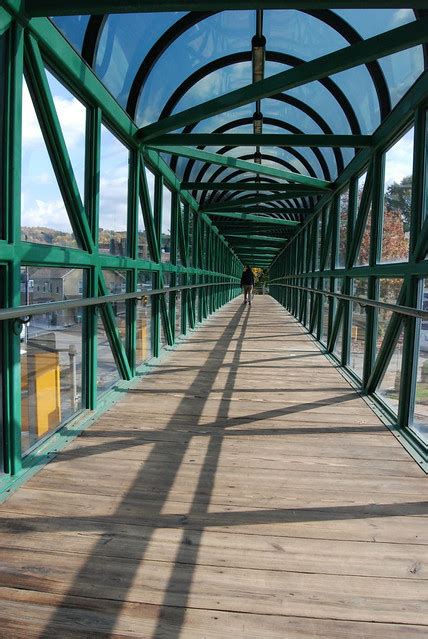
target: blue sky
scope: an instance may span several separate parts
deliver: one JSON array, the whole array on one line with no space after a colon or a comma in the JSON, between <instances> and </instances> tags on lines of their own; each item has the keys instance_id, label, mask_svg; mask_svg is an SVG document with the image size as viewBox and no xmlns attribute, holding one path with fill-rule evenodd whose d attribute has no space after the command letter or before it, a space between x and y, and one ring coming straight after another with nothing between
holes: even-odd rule
<instances>
[{"instance_id":1,"label":"blue sky","mask_svg":"<svg viewBox=\"0 0 428 639\"><path fill-rule=\"evenodd\" d=\"M43 226L62 231L70 231L71 228L49 159L28 90L24 83L23 100L22 218L22 226ZM100 227L117 231L126 230L128 150L103 126L100 189ZM58 115L70 156L79 190L83 199L84 177L85 109L81 103L56 80L52 75L48 74L49 81ZM398 181L411 173L413 131L404 136L387 154L386 183ZM170 192L165 187L163 232L169 232ZM147 176L150 192L153 193L153 175L148 171Z\"/></svg>"}]
</instances>

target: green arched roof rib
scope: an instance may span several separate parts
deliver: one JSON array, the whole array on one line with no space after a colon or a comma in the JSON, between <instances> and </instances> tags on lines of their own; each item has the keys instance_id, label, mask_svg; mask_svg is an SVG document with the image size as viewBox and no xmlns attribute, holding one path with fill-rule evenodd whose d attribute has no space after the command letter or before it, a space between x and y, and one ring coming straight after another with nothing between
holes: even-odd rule
<instances>
[{"instance_id":1,"label":"green arched roof rib","mask_svg":"<svg viewBox=\"0 0 428 639\"><path fill-rule=\"evenodd\" d=\"M271 163L278 164L291 172L294 171L293 165L292 165L281 158L267 154L261 153L261 159L270 161ZM205 164L197 176L195 181L202 181L206 172L210 166L209 164ZM253 153L248 155L240 156L240 160L249 160L253 158ZM230 167L222 167L223 172ZM218 171L218 176L222 175Z\"/></svg>"},{"instance_id":2,"label":"green arched roof rib","mask_svg":"<svg viewBox=\"0 0 428 639\"><path fill-rule=\"evenodd\" d=\"M146 82L156 62L167 49L174 42L187 30L193 27L199 22L214 13L191 12L178 21L155 43L142 62L137 72L129 94L127 110L131 117L135 118L138 100L143 91ZM327 24L351 44L361 41L361 37L351 25L338 15L327 9L318 10L310 9L303 9L303 12L308 14ZM366 65L372 79L378 98L382 117L386 117L391 108L391 103L388 88L381 67L376 60Z\"/></svg>"},{"instance_id":3,"label":"green arched roof rib","mask_svg":"<svg viewBox=\"0 0 428 639\"><path fill-rule=\"evenodd\" d=\"M333 131L327 123L317 112L304 102L290 95L279 94L270 98L273 100L279 101L294 107L310 118L321 130L326 135L333 134ZM341 149L338 147L333 147L332 150L336 162L337 172L338 176L344 168L344 161ZM214 132L219 133L227 131L231 123L227 123L221 127L218 127ZM183 131L185 133L189 133L200 123L195 123L185 127ZM171 168L175 171L177 164L177 158L173 157L170 164ZM239 122L246 120L245 118L240 118L242 119L235 120L236 126L239 126ZM267 121L268 117L263 119Z\"/></svg>"},{"instance_id":4,"label":"green arched roof rib","mask_svg":"<svg viewBox=\"0 0 428 639\"><path fill-rule=\"evenodd\" d=\"M166 3L150 4L149 0L132 0L126 3L100 2L95 5L76 0L59 13L79 15L78 8L94 9L92 17L82 21L84 37L80 39L82 55L101 79L109 74L114 67L125 81L113 85L113 93L134 119L138 119L141 100L146 100L148 87L153 92L163 80L159 65L187 41L192 44L183 53L183 73L169 81L159 100L160 118L143 127L136 136L144 145L169 158L171 167L179 180L190 186L196 182L213 183L213 189L192 189L195 199L222 231L232 228L241 232L269 227L265 219L295 221L302 219L303 211L311 212L323 195L303 186L319 184L321 190L331 186L331 181L341 176L347 165L363 145L361 131L374 133L377 121L383 122L390 112L397 81L380 59L422 44L426 68L428 59L428 12L423 3L412 3L414 19L407 17L395 28L380 25L366 31L350 11L343 13L322 2L266 2L228 3L168 2L168 11L193 9L187 13L167 14L157 22L151 39L132 49L132 59L121 46L120 38L126 38L126 31L115 32L117 23L107 13L153 10L149 20L154 21ZM315 59L316 47L308 51L275 41L275 31L267 31L265 58L270 67L262 79L235 90L219 89L219 96L203 101L197 94L198 82L212 74L220 79L239 65L252 62L251 39L255 33L261 34L263 8L293 8L304 26L319 24L315 31L317 37L331 32L333 43L320 51L336 49ZM248 40L243 29L229 40L227 33L221 42L199 52L193 33L204 33L199 46L208 47L207 36L220 21L222 10L257 9L257 17L247 12ZM364 120L365 114L339 73L352 73L357 66L367 77L367 107L373 115ZM239 126L245 131L253 124L252 110L263 112L264 137L241 137ZM56 15L55 7L65 5L55 0L25 0L28 11L44 5L46 15ZM316 101L309 92L295 90L311 83L319 88ZM296 188L287 193L274 189L274 185L287 183ZM294 230L274 228L264 232L290 236ZM347 126L353 138L353 150L345 149ZM373 3L356 1L355 5L362 13ZM387 10L404 4L386 0L382 5ZM322 142L337 133L328 150ZM248 154L244 148L254 141L254 151ZM289 14L285 10L277 13L285 21ZM282 131L290 134L291 142L281 136ZM275 64L287 68L275 73ZM196 138L207 130L209 138ZM270 132L278 128L278 139ZM217 188L218 182L231 186ZM144 15L131 18L144 21ZM258 180L263 182L262 190L258 188ZM234 212L238 217L225 217Z\"/></svg>"},{"instance_id":5,"label":"green arched roof rib","mask_svg":"<svg viewBox=\"0 0 428 639\"><path fill-rule=\"evenodd\" d=\"M269 125L277 127L287 131L293 134L302 134L303 131L292 125L275 118L266 117L263 120L264 125ZM242 118L239 120L230 122L214 130L212 134L222 134L244 125L252 124L252 118ZM318 161L323 172L323 176L326 180L331 181L332 177L326 160L322 153L318 147L312 147L310 150ZM183 181L189 181L191 170L195 164L195 160L189 160L189 161L183 175ZM338 175L339 173L339 166L336 165ZM289 148L286 148L287 151L291 152ZM312 175L316 176L315 173L309 173ZM205 148L202 146L198 146L198 148ZM171 161L171 168L173 168L173 164ZM217 151L221 154L222 150ZM299 153L300 159L302 157Z\"/></svg>"}]
</instances>

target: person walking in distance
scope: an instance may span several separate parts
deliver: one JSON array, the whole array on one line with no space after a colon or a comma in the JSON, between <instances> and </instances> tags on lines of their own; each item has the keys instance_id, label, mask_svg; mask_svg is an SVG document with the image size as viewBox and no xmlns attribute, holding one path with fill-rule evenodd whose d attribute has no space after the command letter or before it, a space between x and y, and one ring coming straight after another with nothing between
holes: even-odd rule
<instances>
[{"instance_id":1,"label":"person walking in distance","mask_svg":"<svg viewBox=\"0 0 428 639\"><path fill-rule=\"evenodd\" d=\"M245 265L241 278L241 287L243 287L244 295L244 304L248 302L251 306L252 296L252 292L254 285L254 275L249 265Z\"/></svg>"}]
</instances>

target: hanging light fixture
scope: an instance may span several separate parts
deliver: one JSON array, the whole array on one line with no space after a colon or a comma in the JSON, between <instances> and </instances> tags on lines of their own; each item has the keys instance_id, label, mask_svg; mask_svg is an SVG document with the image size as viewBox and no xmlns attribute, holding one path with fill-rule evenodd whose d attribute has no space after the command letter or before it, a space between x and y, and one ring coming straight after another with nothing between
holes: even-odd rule
<instances>
[{"instance_id":1,"label":"hanging light fixture","mask_svg":"<svg viewBox=\"0 0 428 639\"><path fill-rule=\"evenodd\" d=\"M253 83L258 81L263 80L264 76L265 58L266 38L262 35L261 36L255 35L252 39L252 63L253 79Z\"/></svg>"},{"instance_id":2,"label":"hanging light fixture","mask_svg":"<svg viewBox=\"0 0 428 639\"><path fill-rule=\"evenodd\" d=\"M260 111L256 111L253 115L253 131L255 135L261 135L262 133L263 121L263 116L261 112Z\"/></svg>"}]
</instances>

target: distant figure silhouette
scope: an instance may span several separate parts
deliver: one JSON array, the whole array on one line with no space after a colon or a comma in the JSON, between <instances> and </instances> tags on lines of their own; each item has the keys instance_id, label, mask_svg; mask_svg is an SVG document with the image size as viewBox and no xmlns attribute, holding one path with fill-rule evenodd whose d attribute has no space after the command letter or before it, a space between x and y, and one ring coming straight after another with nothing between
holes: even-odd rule
<instances>
[{"instance_id":1,"label":"distant figure silhouette","mask_svg":"<svg viewBox=\"0 0 428 639\"><path fill-rule=\"evenodd\" d=\"M248 302L251 306L252 298L252 293L254 285L254 275L249 265L245 265L241 278L241 287L243 287L244 295L244 304Z\"/></svg>"}]
</instances>

